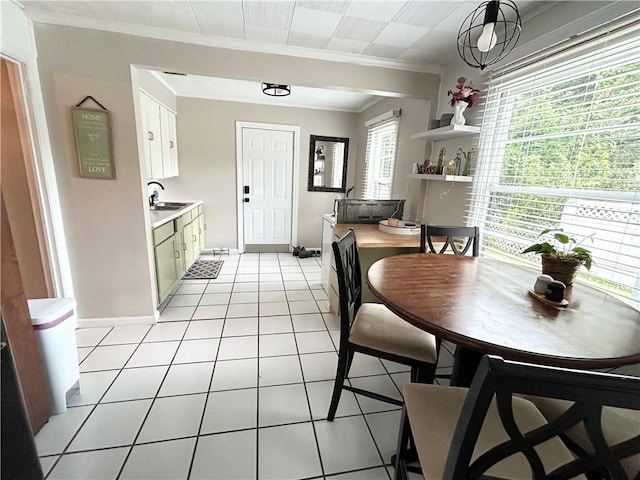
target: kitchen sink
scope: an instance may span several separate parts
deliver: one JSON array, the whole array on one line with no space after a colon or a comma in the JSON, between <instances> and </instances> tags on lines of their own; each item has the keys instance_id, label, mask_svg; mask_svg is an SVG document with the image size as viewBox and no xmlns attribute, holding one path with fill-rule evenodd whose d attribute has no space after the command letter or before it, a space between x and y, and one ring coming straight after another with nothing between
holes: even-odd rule
<instances>
[{"instance_id":1,"label":"kitchen sink","mask_svg":"<svg viewBox=\"0 0 640 480\"><path fill-rule=\"evenodd\" d=\"M192 204L191 202L159 202L159 203L150 207L152 211L180 210Z\"/></svg>"}]
</instances>

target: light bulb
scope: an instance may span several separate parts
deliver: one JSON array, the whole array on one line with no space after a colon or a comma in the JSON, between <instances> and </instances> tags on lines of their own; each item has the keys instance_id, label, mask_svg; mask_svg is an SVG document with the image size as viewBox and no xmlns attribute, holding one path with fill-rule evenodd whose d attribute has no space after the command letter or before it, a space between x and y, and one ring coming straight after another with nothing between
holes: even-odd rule
<instances>
[{"instance_id":1,"label":"light bulb","mask_svg":"<svg viewBox=\"0 0 640 480\"><path fill-rule=\"evenodd\" d=\"M491 50L496 45L497 41L497 36L495 32L495 23L487 23L483 26L483 30L477 42L477 47L479 51L483 52L487 52Z\"/></svg>"}]
</instances>

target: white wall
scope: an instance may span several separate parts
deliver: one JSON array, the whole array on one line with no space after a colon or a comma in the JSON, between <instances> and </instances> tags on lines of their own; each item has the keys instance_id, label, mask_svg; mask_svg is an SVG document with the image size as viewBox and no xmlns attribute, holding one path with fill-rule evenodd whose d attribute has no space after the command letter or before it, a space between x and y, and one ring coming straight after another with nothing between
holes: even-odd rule
<instances>
[{"instance_id":1,"label":"white wall","mask_svg":"<svg viewBox=\"0 0 640 480\"><path fill-rule=\"evenodd\" d=\"M298 85L390 92L393 96L427 98L438 88L437 75L292 57L227 50L76 28L37 24L35 28L42 88L70 255L71 270L77 290L78 313L81 318L108 321L146 321L153 316L155 302L151 271L153 267L147 252L150 246L146 185L137 142L131 74L131 65L203 75L281 82ZM79 178L69 109L86 95L93 95L112 112L114 154L117 177L114 181ZM300 205L301 216L307 210L310 217L318 214L326 212L330 205L312 201ZM314 132L302 134L303 140L310 133L337 135L342 132ZM333 197L329 194L314 193L312 198ZM297 236L301 242L306 238L302 229ZM180 133L180 101L178 101L178 127ZM196 128L206 129L206 122ZM309 209L317 204L317 211ZM225 181L234 182L230 176Z\"/></svg>"}]
</instances>

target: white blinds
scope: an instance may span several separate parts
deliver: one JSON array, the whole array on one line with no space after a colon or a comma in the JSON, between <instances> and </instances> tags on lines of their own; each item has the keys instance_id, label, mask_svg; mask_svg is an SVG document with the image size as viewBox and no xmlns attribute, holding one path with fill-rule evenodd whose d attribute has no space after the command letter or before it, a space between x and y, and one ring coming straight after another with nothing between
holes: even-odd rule
<instances>
[{"instance_id":1,"label":"white blinds","mask_svg":"<svg viewBox=\"0 0 640 480\"><path fill-rule=\"evenodd\" d=\"M636 306L640 304L640 33L636 25L630 29L612 34L523 70L491 78L483 121L470 212L469 224L481 226L482 240L481 251L484 255L539 265L540 259L532 254L522 255L521 250L537 241L536 236L545 228L561 228L578 239L595 233L593 240L581 245L592 251L595 263L589 272L582 268L580 279L627 299Z\"/></svg>"},{"instance_id":2,"label":"white blinds","mask_svg":"<svg viewBox=\"0 0 640 480\"><path fill-rule=\"evenodd\" d=\"M367 141L362 190L362 198L371 199L390 199L392 186L396 154L398 117L395 116L368 127Z\"/></svg>"}]
</instances>

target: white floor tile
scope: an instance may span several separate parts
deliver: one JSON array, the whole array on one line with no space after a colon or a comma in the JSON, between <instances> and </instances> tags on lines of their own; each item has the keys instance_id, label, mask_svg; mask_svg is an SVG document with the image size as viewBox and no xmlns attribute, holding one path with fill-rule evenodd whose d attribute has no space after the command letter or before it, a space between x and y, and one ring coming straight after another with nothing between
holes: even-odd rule
<instances>
[{"instance_id":1,"label":"white floor tile","mask_svg":"<svg viewBox=\"0 0 640 480\"><path fill-rule=\"evenodd\" d=\"M288 281L284 282L284 284L286 291L293 290L305 290L309 289L309 286L306 281Z\"/></svg>"},{"instance_id":2,"label":"white floor tile","mask_svg":"<svg viewBox=\"0 0 640 480\"><path fill-rule=\"evenodd\" d=\"M290 301L302 301L315 300L310 290L306 290L291 290L287 291L287 299Z\"/></svg>"},{"instance_id":3,"label":"white floor tile","mask_svg":"<svg viewBox=\"0 0 640 480\"><path fill-rule=\"evenodd\" d=\"M185 282L177 289L176 294L180 295L197 294L201 294L205 291L207 284L206 282L201 283L199 282L191 282L187 283Z\"/></svg>"},{"instance_id":4,"label":"white floor tile","mask_svg":"<svg viewBox=\"0 0 640 480\"><path fill-rule=\"evenodd\" d=\"M80 430L78 434L69 447L69 452L128 445L132 444L138 431L151 404L151 400L138 400L133 401L98 405Z\"/></svg>"},{"instance_id":5,"label":"white floor tile","mask_svg":"<svg viewBox=\"0 0 640 480\"><path fill-rule=\"evenodd\" d=\"M255 478L256 474L256 430L252 430L205 436L199 438L194 459L190 480L243 480Z\"/></svg>"},{"instance_id":6,"label":"white floor tile","mask_svg":"<svg viewBox=\"0 0 640 480\"><path fill-rule=\"evenodd\" d=\"M259 303L274 302L286 302L287 298L284 290L279 291L261 291L259 294Z\"/></svg>"},{"instance_id":7,"label":"white floor tile","mask_svg":"<svg viewBox=\"0 0 640 480\"><path fill-rule=\"evenodd\" d=\"M277 281L275 282L261 282L260 285L260 292L275 291L284 291L285 289L284 285L282 281Z\"/></svg>"},{"instance_id":8,"label":"white floor tile","mask_svg":"<svg viewBox=\"0 0 640 480\"><path fill-rule=\"evenodd\" d=\"M312 294L315 300L327 300L328 298L324 290L311 290L312 292Z\"/></svg>"},{"instance_id":9,"label":"white floor tile","mask_svg":"<svg viewBox=\"0 0 640 480\"><path fill-rule=\"evenodd\" d=\"M42 457L39 458L40 463L43 474L46 477L49 472L58 458L57 454L56 456Z\"/></svg>"},{"instance_id":10,"label":"white floor tile","mask_svg":"<svg viewBox=\"0 0 640 480\"><path fill-rule=\"evenodd\" d=\"M258 429L259 466L258 471L259 479L271 479L284 480L318 476L322 473L311 422L300 424Z\"/></svg>"},{"instance_id":11,"label":"white floor tile","mask_svg":"<svg viewBox=\"0 0 640 480\"><path fill-rule=\"evenodd\" d=\"M257 265L252 265L250 266L244 266L238 267L236 273L239 274L255 274L259 273L259 266Z\"/></svg>"},{"instance_id":12,"label":"white floor tile","mask_svg":"<svg viewBox=\"0 0 640 480\"><path fill-rule=\"evenodd\" d=\"M257 427L257 389L253 388L249 389L212 392L208 399L202 426L201 434L216 433L234 430L253 428Z\"/></svg>"},{"instance_id":13,"label":"white floor tile","mask_svg":"<svg viewBox=\"0 0 640 480\"><path fill-rule=\"evenodd\" d=\"M177 307L196 306L199 304L202 294L175 294L170 300L167 305L169 307Z\"/></svg>"},{"instance_id":14,"label":"white floor tile","mask_svg":"<svg viewBox=\"0 0 640 480\"><path fill-rule=\"evenodd\" d=\"M183 439L135 446L125 464L122 474L119 478L123 480L157 479L176 480L187 479L196 440L195 438Z\"/></svg>"},{"instance_id":15,"label":"white floor tile","mask_svg":"<svg viewBox=\"0 0 640 480\"><path fill-rule=\"evenodd\" d=\"M319 421L315 423L319 447L322 457L324 467L327 474L383 465L383 461L380 457L370 433L362 416L336 418L333 422Z\"/></svg>"},{"instance_id":16,"label":"white floor tile","mask_svg":"<svg viewBox=\"0 0 640 480\"><path fill-rule=\"evenodd\" d=\"M209 294L213 294L230 293L233 288L233 283L210 283L205 290L205 295Z\"/></svg>"},{"instance_id":17,"label":"white floor tile","mask_svg":"<svg viewBox=\"0 0 640 480\"><path fill-rule=\"evenodd\" d=\"M72 397L67 403L68 407L75 406L97 404L100 399L104 394L118 374L119 370L104 371L83 373L80 374L80 392Z\"/></svg>"},{"instance_id":18,"label":"white floor tile","mask_svg":"<svg viewBox=\"0 0 640 480\"><path fill-rule=\"evenodd\" d=\"M322 420L327 418L327 416L333 391L334 381L325 381L323 382L314 382L306 384L311 409L314 420ZM355 415L362 413L356 401L355 395L351 392L343 390L339 401L336 413L336 418L339 417Z\"/></svg>"},{"instance_id":19,"label":"white floor tile","mask_svg":"<svg viewBox=\"0 0 640 480\"><path fill-rule=\"evenodd\" d=\"M157 393L168 368L167 366L153 366L149 367L134 368L122 370L117 378L104 397L103 402L114 402L149 398L153 398Z\"/></svg>"},{"instance_id":20,"label":"white floor tile","mask_svg":"<svg viewBox=\"0 0 640 480\"><path fill-rule=\"evenodd\" d=\"M215 279L211 279L209 284L214 283L232 283L237 280L236 279L236 275L234 274L221 274Z\"/></svg>"},{"instance_id":21,"label":"white floor tile","mask_svg":"<svg viewBox=\"0 0 640 480\"><path fill-rule=\"evenodd\" d=\"M306 314L292 315L292 320L295 333L296 332L321 331L326 331L326 327L322 315L318 313L313 314Z\"/></svg>"},{"instance_id":22,"label":"white floor tile","mask_svg":"<svg viewBox=\"0 0 640 480\"><path fill-rule=\"evenodd\" d=\"M72 479L83 480L91 479L100 480L115 480L130 448L117 448L107 450L93 451L70 454L63 456L47 478L53 480L68 480Z\"/></svg>"},{"instance_id":23,"label":"white floor tile","mask_svg":"<svg viewBox=\"0 0 640 480\"><path fill-rule=\"evenodd\" d=\"M258 292L233 292L230 299L230 303L234 304L243 303L258 303Z\"/></svg>"},{"instance_id":24,"label":"white floor tile","mask_svg":"<svg viewBox=\"0 0 640 480\"><path fill-rule=\"evenodd\" d=\"M298 353L296 346L295 339L293 334L274 334L272 335L265 335L260 337L260 357L264 357L284 355L292 355Z\"/></svg>"},{"instance_id":25,"label":"white floor tile","mask_svg":"<svg viewBox=\"0 0 640 480\"><path fill-rule=\"evenodd\" d=\"M299 272L283 272L282 274L282 278L285 282L294 281L304 281L305 277L303 273Z\"/></svg>"},{"instance_id":26,"label":"white floor tile","mask_svg":"<svg viewBox=\"0 0 640 480\"><path fill-rule=\"evenodd\" d=\"M295 314L314 313L319 312L319 309L315 300L311 300L307 301L303 301L289 302L289 306L291 314Z\"/></svg>"},{"instance_id":27,"label":"white floor tile","mask_svg":"<svg viewBox=\"0 0 640 480\"><path fill-rule=\"evenodd\" d=\"M89 406L69 408L64 414L56 415L51 416L49 420L38 433L35 438L38 455L43 456L57 454L61 453L65 448L71 439L91 412L93 407Z\"/></svg>"},{"instance_id":28,"label":"white floor tile","mask_svg":"<svg viewBox=\"0 0 640 480\"><path fill-rule=\"evenodd\" d=\"M398 389L388 375L381 375L380 376L353 378L350 379L352 386L366 390L373 391L399 400L403 399ZM388 403L362 396L357 396L361 408L364 413L374 413L383 411L396 410L401 408Z\"/></svg>"},{"instance_id":29,"label":"white floor tile","mask_svg":"<svg viewBox=\"0 0 640 480\"><path fill-rule=\"evenodd\" d=\"M160 314L159 322L175 321L186 320L190 320L192 316L195 311L196 307L166 307Z\"/></svg>"},{"instance_id":30,"label":"white floor tile","mask_svg":"<svg viewBox=\"0 0 640 480\"><path fill-rule=\"evenodd\" d=\"M79 363L83 362L85 358L89 355L94 348L95 347L81 347L77 348L78 355L78 359Z\"/></svg>"},{"instance_id":31,"label":"white floor tile","mask_svg":"<svg viewBox=\"0 0 640 480\"><path fill-rule=\"evenodd\" d=\"M227 311L227 305L205 305L197 307L192 317L193 320L206 319L211 319L224 318Z\"/></svg>"},{"instance_id":32,"label":"white floor tile","mask_svg":"<svg viewBox=\"0 0 640 480\"><path fill-rule=\"evenodd\" d=\"M298 346L299 354L310 353L314 353L336 351L327 330L323 331L313 332L303 332L295 334Z\"/></svg>"},{"instance_id":33,"label":"white floor tile","mask_svg":"<svg viewBox=\"0 0 640 480\"><path fill-rule=\"evenodd\" d=\"M203 306L208 305L228 305L230 298L230 293L205 293L202 297L200 301L199 305Z\"/></svg>"},{"instance_id":34,"label":"white floor tile","mask_svg":"<svg viewBox=\"0 0 640 480\"><path fill-rule=\"evenodd\" d=\"M323 312L322 315L326 325L329 330L339 330L340 328L340 321L336 314L334 313Z\"/></svg>"},{"instance_id":35,"label":"white floor tile","mask_svg":"<svg viewBox=\"0 0 640 480\"><path fill-rule=\"evenodd\" d=\"M77 346L80 347L92 347L98 345L103 338L105 338L111 329L111 327L97 327L95 328L80 328L76 330Z\"/></svg>"},{"instance_id":36,"label":"white floor tile","mask_svg":"<svg viewBox=\"0 0 640 480\"><path fill-rule=\"evenodd\" d=\"M228 308L227 314L227 318L242 317L258 317L258 303L250 303L248 304L230 304Z\"/></svg>"},{"instance_id":37,"label":"white floor tile","mask_svg":"<svg viewBox=\"0 0 640 480\"><path fill-rule=\"evenodd\" d=\"M226 337L221 339L218 356L218 360L227 360L247 358L257 357L258 351L258 338L255 336L247 336L245 337Z\"/></svg>"},{"instance_id":38,"label":"white floor tile","mask_svg":"<svg viewBox=\"0 0 640 480\"><path fill-rule=\"evenodd\" d=\"M323 290L324 287L320 280L321 279L315 280L307 279L308 288L312 290Z\"/></svg>"},{"instance_id":39,"label":"white floor tile","mask_svg":"<svg viewBox=\"0 0 640 480\"><path fill-rule=\"evenodd\" d=\"M259 280L259 276L256 272L251 274L237 274L235 277L235 282L243 283L246 282L256 282Z\"/></svg>"},{"instance_id":40,"label":"white floor tile","mask_svg":"<svg viewBox=\"0 0 640 480\"><path fill-rule=\"evenodd\" d=\"M258 335L258 318L254 317L250 317L248 318L229 318L225 321L223 333L223 337L245 336L250 335Z\"/></svg>"},{"instance_id":41,"label":"white floor tile","mask_svg":"<svg viewBox=\"0 0 640 480\"><path fill-rule=\"evenodd\" d=\"M126 368L147 366L166 365L170 364L180 343L176 341L171 341L169 342L164 342L144 343L140 345L129 361L126 366Z\"/></svg>"},{"instance_id":42,"label":"white floor tile","mask_svg":"<svg viewBox=\"0 0 640 480\"><path fill-rule=\"evenodd\" d=\"M272 316L260 316L259 323L259 333L262 334L285 333L289 333L293 332L293 328L291 318L287 313L286 315ZM276 306L276 303L272 304ZM263 310L261 306L261 312Z\"/></svg>"},{"instance_id":43,"label":"white floor tile","mask_svg":"<svg viewBox=\"0 0 640 480\"><path fill-rule=\"evenodd\" d=\"M387 360L382 359L381 361L388 372L391 373L410 372L411 368L409 366Z\"/></svg>"},{"instance_id":44,"label":"white floor tile","mask_svg":"<svg viewBox=\"0 0 640 480\"><path fill-rule=\"evenodd\" d=\"M300 356L305 382L313 381L332 380L335 378L337 365L338 355L334 352L321 352L323 353L301 354Z\"/></svg>"},{"instance_id":45,"label":"white floor tile","mask_svg":"<svg viewBox=\"0 0 640 480\"><path fill-rule=\"evenodd\" d=\"M141 443L160 440L166 440L197 435L204 408L206 394L198 394L161 398L156 399L142 428L136 443Z\"/></svg>"},{"instance_id":46,"label":"white floor tile","mask_svg":"<svg viewBox=\"0 0 640 480\"><path fill-rule=\"evenodd\" d=\"M306 272L305 270L304 276L305 278L308 282L313 281L320 281L321 279L321 273L319 272Z\"/></svg>"},{"instance_id":47,"label":"white floor tile","mask_svg":"<svg viewBox=\"0 0 640 480\"><path fill-rule=\"evenodd\" d=\"M214 361L216 358L218 347L220 340L217 338L212 338L210 339L188 340L182 341L173 361L174 364L185 363Z\"/></svg>"},{"instance_id":48,"label":"white floor tile","mask_svg":"<svg viewBox=\"0 0 640 480\"><path fill-rule=\"evenodd\" d=\"M389 462L392 455L396 454L398 436L401 418L401 410L396 410L391 412L386 412L366 415L366 420L372 433L381 455L385 461Z\"/></svg>"},{"instance_id":49,"label":"white floor tile","mask_svg":"<svg viewBox=\"0 0 640 480\"><path fill-rule=\"evenodd\" d=\"M302 422L311 420L309 408L305 388L303 384L295 384L260 388L259 399L258 421L260 427Z\"/></svg>"},{"instance_id":50,"label":"white floor tile","mask_svg":"<svg viewBox=\"0 0 640 480\"><path fill-rule=\"evenodd\" d=\"M103 370L110 370L122 368L132 355L137 346L134 344L128 344L126 345L96 347L80 365L80 372L85 372Z\"/></svg>"},{"instance_id":51,"label":"white floor tile","mask_svg":"<svg viewBox=\"0 0 640 480\"><path fill-rule=\"evenodd\" d=\"M291 256L293 255L287 254L290 256L280 256L279 258L279 262L281 266L281 267L293 265L299 268L299 265L297 257Z\"/></svg>"},{"instance_id":52,"label":"white floor tile","mask_svg":"<svg viewBox=\"0 0 640 480\"><path fill-rule=\"evenodd\" d=\"M333 475L327 478L327 480L389 480L389 475L385 467L379 467L371 469L360 470L353 472L343 474Z\"/></svg>"},{"instance_id":53,"label":"white floor tile","mask_svg":"<svg viewBox=\"0 0 640 480\"><path fill-rule=\"evenodd\" d=\"M302 383L302 375L300 367L299 359L297 355L292 355L288 356L283 356L260 358L259 363L259 386L265 386L298 383Z\"/></svg>"},{"instance_id":54,"label":"white floor tile","mask_svg":"<svg viewBox=\"0 0 640 480\"><path fill-rule=\"evenodd\" d=\"M266 316L289 315L289 307L287 301L283 302L271 302L260 304L259 308L259 312L261 317Z\"/></svg>"},{"instance_id":55,"label":"white floor tile","mask_svg":"<svg viewBox=\"0 0 640 480\"><path fill-rule=\"evenodd\" d=\"M199 320L190 322L185 334L184 339L186 340L206 338L220 338L225 320L219 319L214 320Z\"/></svg>"},{"instance_id":56,"label":"white floor tile","mask_svg":"<svg viewBox=\"0 0 640 480\"><path fill-rule=\"evenodd\" d=\"M159 394L161 396L183 395L197 393L204 393L209 390L214 364L212 361L206 363L180 364L171 366L162 384Z\"/></svg>"},{"instance_id":57,"label":"white floor tile","mask_svg":"<svg viewBox=\"0 0 640 480\"><path fill-rule=\"evenodd\" d=\"M255 292L259 291L258 282L247 282L245 283L239 283L233 284L233 291L234 293L241 292ZM260 285L260 289L264 288L262 287L264 286Z\"/></svg>"},{"instance_id":58,"label":"white floor tile","mask_svg":"<svg viewBox=\"0 0 640 480\"><path fill-rule=\"evenodd\" d=\"M257 387L258 363L258 359L245 359L241 360L219 361L215 364L212 384L211 389L213 391Z\"/></svg>"},{"instance_id":59,"label":"white floor tile","mask_svg":"<svg viewBox=\"0 0 640 480\"><path fill-rule=\"evenodd\" d=\"M280 267L282 272L291 273L301 273L302 271L301 267L299 265L295 264L282 264L282 260L281 262L281 267Z\"/></svg>"},{"instance_id":60,"label":"white floor tile","mask_svg":"<svg viewBox=\"0 0 640 480\"><path fill-rule=\"evenodd\" d=\"M363 376L382 375L386 374L386 371L382 365L380 359L376 357L359 353L355 353L349 373L350 378Z\"/></svg>"},{"instance_id":61,"label":"white floor tile","mask_svg":"<svg viewBox=\"0 0 640 480\"><path fill-rule=\"evenodd\" d=\"M259 273L262 274L280 274L281 270L279 265L263 265L261 264L259 268ZM280 280L280 278L277 279Z\"/></svg>"},{"instance_id":62,"label":"white floor tile","mask_svg":"<svg viewBox=\"0 0 640 480\"><path fill-rule=\"evenodd\" d=\"M330 313L331 311L331 307L329 302L326 298L325 300L317 300L317 304L320 311L321 312L326 313Z\"/></svg>"},{"instance_id":63,"label":"white floor tile","mask_svg":"<svg viewBox=\"0 0 640 480\"><path fill-rule=\"evenodd\" d=\"M277 273L260 273L259 277L259 281L262 282L275 282L282 281L285 274Z\"/></svg>"},{"instance_id":64,"label":"white floor tile","mask_svg":"<svg viewBox=\"0 0 640 480\"><path fill-rule=\"evenodd\" d=\"M403 372L399 373L391 374L391 377L394 382L399 390L402 392L403 387L409 383L411 383L411 376L410 372Z\"/></svg>"},{"instance_id":65,"label":"white floor tile","mask_svg":"<svg viewBox=\"0 0 640 480\"><path fill-rule=\"evenodd\" d=\"M159 323L151 327L151 329L144 339L144 342L156 342L177 340L181 340L190 322L183 321L185 322L173 322Z\"/></svg>"}]
</instances>

